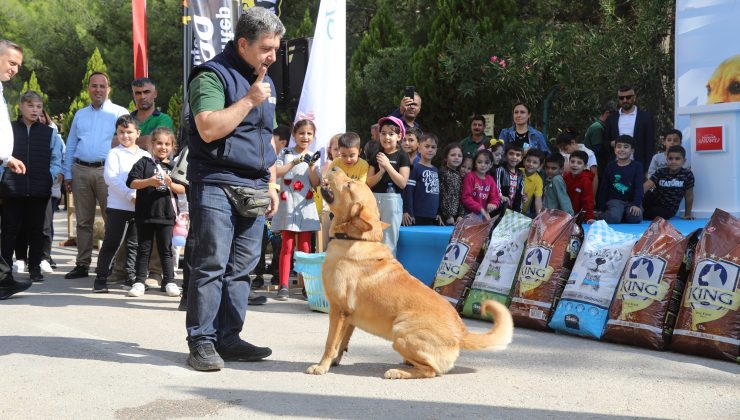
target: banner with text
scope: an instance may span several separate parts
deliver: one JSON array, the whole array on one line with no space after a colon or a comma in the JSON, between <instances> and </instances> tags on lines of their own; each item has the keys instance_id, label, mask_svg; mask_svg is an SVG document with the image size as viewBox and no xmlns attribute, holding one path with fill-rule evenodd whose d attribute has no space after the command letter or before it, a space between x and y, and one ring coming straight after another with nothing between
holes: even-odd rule
<instances>
[{"instance_id":1,"label":"banner with text","mask_svg":"<svg viewBox=\"0 0 740 420\"><path fill-rule=\"evenodd\" d=\"M311 151L322 150L322 161L326 159L326 151L330 138L337 133L344 133L346 126L346 0L322 0L320 4L317 22L306 73L297 111L296 121L303 115L312 115L316 126L315 140L310 146Z\"/></svg>"}]
</instances>

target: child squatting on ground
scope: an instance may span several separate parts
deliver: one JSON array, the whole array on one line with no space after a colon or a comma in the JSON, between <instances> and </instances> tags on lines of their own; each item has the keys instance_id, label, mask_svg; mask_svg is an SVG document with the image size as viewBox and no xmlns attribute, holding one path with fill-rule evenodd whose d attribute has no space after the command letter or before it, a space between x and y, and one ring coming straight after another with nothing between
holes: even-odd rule
<instances>
[{"instance_id":1,"label":"child squatting on ground","mask_svg":"<svg viewBox=\"0 0 740 420\"><path fill-rule=\"evenodd\" d=\"M694 220L692 213L693 199L694 175L690 169L685 168L686 152L681 145L673 145L667 151L667 167L660 168L644 183L645 195L643 202L644 208L644 219L650 221L659 216L667 220L677 213L681 201L685 196L685 207L683 219Z\"/></svg>"}]
</instances>

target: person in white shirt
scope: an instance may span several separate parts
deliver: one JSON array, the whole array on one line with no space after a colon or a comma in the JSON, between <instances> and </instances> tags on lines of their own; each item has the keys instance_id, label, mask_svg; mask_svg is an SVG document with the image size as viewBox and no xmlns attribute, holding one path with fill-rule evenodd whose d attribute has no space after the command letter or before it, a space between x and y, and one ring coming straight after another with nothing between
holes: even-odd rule
<instances>
[{"instance_id":1,"label":"person in white shirt","mask_svg":"<svg viewBox=\"0 0 740 420\"><path fill-rule=\"evenodd\" d=\"M12 157L14 142L14 136L7 104L4 98L2 83L8 81L17 74L23 59L23 52L20 46L8 40L0 39L0 163L9 170L19 174L26 174L25 164L21 161ZM29 288L32 283L30 279L17 280L13 278L11 269L7 262L0 257L0 300L6 299L13 295Z\"/></svg>"},{"instance_id":2,"label":"person in white shirt","mask_svg":"<svg viewBox=\"0 0 740 420\"><path fill-rule=\"evenodd\" d=\"M104 180L108 187L107 206L106 210L107 218L104 240L98 256L96 271L96 276L93 287L93 293L107 293L107 278L110 273L113 259L124 238L126 249L126 265L127 279L123 287L129 287L133 285L135 277L135 267L137 248L137 230L134 222L136 190L129 188L126 184L128 175L135 163L143 157L152 157L148 152L138 147L136 143L140 133L136 119L127 113L116 120L116 135L119 145L110 150L105 161L104 172Z\"/></svg>"},{"instance_id":3,"label":"person in white shirt","mask_svg":"<svg viewBox=\"0 0 740 420\"><path fill-rule=\"evenodd\" d=\"M610 147L602 146L602 151L605 155L607 163L615 159L614 150L614 143L617 138L623 135L631 136L634 140L634 150L633 159L641 163L643 168L647 169L655 152L655 123L652 114L642 109L638 109L636 103L637 97L635 89L631 86L623 85L618 88L619 112L611 114L606 121L607 128L606 133L607 143Z\"/></svg>"}]
</instances>

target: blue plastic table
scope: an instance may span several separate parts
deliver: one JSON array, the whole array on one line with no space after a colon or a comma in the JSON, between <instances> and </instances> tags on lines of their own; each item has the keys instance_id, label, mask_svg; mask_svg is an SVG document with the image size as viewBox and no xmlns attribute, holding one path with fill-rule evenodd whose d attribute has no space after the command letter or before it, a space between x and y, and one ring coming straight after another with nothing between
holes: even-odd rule
<instances>
[{"instance_id":1,"label":"blue plastic table","mask_svg":"<svg viewBox=\"0 0 740 420\"><path fill-rule=\"evenodd\" d=\"M424 283L431 286L447 245L453 231L453 226L419 226L405 227L401 226L397 247L397 258L405 268L409 272Z\"/></svg>"}]
</instances>

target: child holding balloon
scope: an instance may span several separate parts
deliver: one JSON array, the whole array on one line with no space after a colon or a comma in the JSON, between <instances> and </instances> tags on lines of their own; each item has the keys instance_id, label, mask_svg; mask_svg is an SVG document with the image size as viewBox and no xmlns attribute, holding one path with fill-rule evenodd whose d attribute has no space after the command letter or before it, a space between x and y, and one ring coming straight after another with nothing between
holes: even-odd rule
<instances>
[{"instance_id":1,"label":"child holding balloon","mask_svg":"<svg viewBox=\"0 0 740 420\"><path fill-rule=\"evenodd\" d=\"M171 244L177 213L176 195L186 192L184 186L173 182L169 175L172 168L170 157L174 149L175 139L173 132L169 128L161 127L153 130L151 144L151 158L145 157L135 163L128 176L127 185L138 192L135 207L135 217L138 239L138 250L136 262L136 280L128 296L137 297L143 295L146 288L144 284L147 274L153 239L155 235L163 271L161 291L172 297L180 296L180 290L174 280L174 273Z\"/></svg>"}]
</instances>

